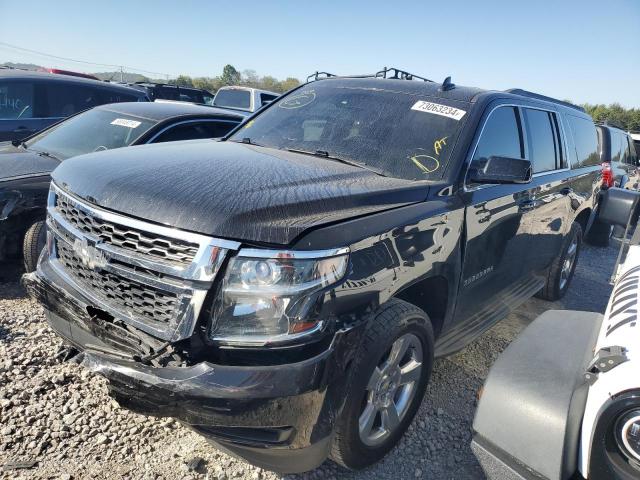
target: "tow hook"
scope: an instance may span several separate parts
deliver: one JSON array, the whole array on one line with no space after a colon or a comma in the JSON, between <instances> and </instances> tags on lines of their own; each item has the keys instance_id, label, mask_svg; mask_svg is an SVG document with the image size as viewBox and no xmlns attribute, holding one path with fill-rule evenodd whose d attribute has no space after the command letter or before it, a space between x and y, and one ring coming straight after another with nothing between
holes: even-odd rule
<instances>
[{"instance_id":1,"label":"tow hook","mask_svg":"<svg viewBox=\"0 0 640 480\"><path fill-rule=\"evenodd\" d=\"M593 385L597 380L600 373L605 373L628 360L626 348L619 346L611 346L602 348L598 351L586 370L584 374L584 379L589 385Z\"/></svg>"}]
</instances>

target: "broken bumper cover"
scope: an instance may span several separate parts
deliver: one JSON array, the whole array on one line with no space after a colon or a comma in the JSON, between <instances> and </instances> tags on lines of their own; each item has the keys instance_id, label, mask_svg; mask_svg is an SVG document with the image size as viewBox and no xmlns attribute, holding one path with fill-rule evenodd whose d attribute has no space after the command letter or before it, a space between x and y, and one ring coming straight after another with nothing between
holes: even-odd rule
<instances>
[{"instance_id":1,"label":"broken bumper cover","mask_svg":"<svg viewBox=\"0 0 640 480\"><path fill-rule=\"evenodd\" d=\"M330 347L315 357L293 364L262 366L228 366L203 362L190 367L154 367L103 353L105 348L113 349L113 343L106 343L94 334L86 307L92 304L81 292L71 290L43 256L37 272L23 276L23 282L29 293L44 305L49 325L67 341L84 351L84 365L108 379L110 395L124 407L141 414L176 418L218 445L260 467L285 473L301 472L315 468L327 458L336 413L342 403L344 387L344 365L338 363L338 359L349 357L343 352L351 350L348 333L337 333Z\"/></svg>"}]
</instances>

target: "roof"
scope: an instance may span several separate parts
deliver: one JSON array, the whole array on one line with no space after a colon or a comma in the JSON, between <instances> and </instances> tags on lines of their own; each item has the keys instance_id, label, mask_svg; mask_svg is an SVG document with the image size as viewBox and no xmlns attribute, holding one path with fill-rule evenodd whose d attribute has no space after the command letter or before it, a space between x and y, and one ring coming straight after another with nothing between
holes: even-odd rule
<instances>
[{"instance_id":1,"label":"roof","mask_svg":"<svg viewBox=\"0 0 640 480\"><path fill-rule=\"evenodd\" d=\"M124 102L101 105L93 108L116 112L134 116L142 117L159 122L169 118L181 116L227 116L242 122L246 116L239 112L221 108L177 102L166 103L150 102Z\"/></svg>"},{"instance_id":2,"label":"roof","mask_svg":"<svg viewBox=\"0 0 640 480\"><path fill-rule=\"evenodd\" d=\"M137 86L148 87L152 88L154 87L173 88L183 90L188 90L202 92L208 92L207 90L194 87L174 85L174 84L163 83L145 82L144 81L140 82L131 83L128 85Z\"/></svg>"},{"instance_id":3,"label":"roof","mask_svg":"<svg viewBox=\"0 0 640 480\"><path fill-rule=\"evenodd\" d=\"M487 95L530 100L535 103L542 102L550 103L574 109L578 112L584 113L584 109L573 104L532 92L520 89L513 89L505 91L487 90L475 87L456 85L443 89L443 83L430 81L398 79L369 76L362 76L344 77L333 76L326 78L322 78L308 83L307 85L318 83L333 82L343 86L366 88L376 88L417 95L423 95L470 103L475 101L481 95Z\"/></svg>"},{"instance_id":4,"label":"roof","mask_svg":"<svg viewBox=\"0 0 640 480\"><path fill-rule=\"evenodd\" d=\"M417 95L423 95L444 98L465 102L470 102L479 94L485 92L485 90L473 87L457 86L445 91L440 91L441 84L436 82L430 82L411 80L389 79L370 77L361 78L353 77L330 77L311 82L306 85L311 85L320 83L329 84L347 87L355 87L377 89L382 89Z\"/></svg>"},{"instance_id":5,"label":"roof","mask_svg":"<svg viewBox=\"0 0 640 480\"><path fill-rule=\"evenodd\" d=\"M141 90L123 85L80 77L46 72L33 71L18 69L0 69L0 79L23 79L42 80L58 82L70 84L87 85L122 91L140 96L145 94Z\"/></svg>"}]
</instances>

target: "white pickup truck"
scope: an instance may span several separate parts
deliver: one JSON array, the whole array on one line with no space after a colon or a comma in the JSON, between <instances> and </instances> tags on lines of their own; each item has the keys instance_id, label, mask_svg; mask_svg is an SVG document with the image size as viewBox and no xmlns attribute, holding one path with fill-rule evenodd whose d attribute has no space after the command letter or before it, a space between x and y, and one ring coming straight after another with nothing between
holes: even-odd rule
<instances>
[{"instance_id":1,"label":"white pickup truck","mask_svg":"<svg viewBox=\"0 0 640 480\"><path fill-rule=\"evenodd\" d=\"M249 112L255 112L263 106L273 101L281 95L279 93L242 86L226 86L220 88L216 93L211 105L222 108L227 108Z\"/></svg>"},{"instance_id":2,"label":"white pickup truck","mask_svg":"<svg viewBox=\"0 0 640 480\"><path fill-rule=\"evenodd\" d=\"M617 480L640 479L640 314L638 310L640 295L640 227L632 237L625 259L614 272L615 284L605 314L563 310L547 311L528 326L522 334L506 349L493 366L485 383L475 417L472 448L489 479L563 479ZM637 210L637 198L631 210Z\"/></svg>"}]
</instances>

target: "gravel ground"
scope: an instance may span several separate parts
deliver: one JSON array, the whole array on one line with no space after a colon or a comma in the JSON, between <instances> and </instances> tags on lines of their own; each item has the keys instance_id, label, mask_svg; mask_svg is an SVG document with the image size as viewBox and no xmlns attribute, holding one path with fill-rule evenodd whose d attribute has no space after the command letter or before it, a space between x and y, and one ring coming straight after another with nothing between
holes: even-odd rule
<instances>
[{"instance_id":1,"label":"gravel ground","mask_svg":"<svg viewBox=\"0 0 640 480\"><path fill-rule=\"evenodd\" d=\"M553 304L535 299L530 300L506 319L456 355L437 361L425 399L412 425L399 445L379 464L360 472L347 472L328 461L318 469L303 475L286 477L260 469L217 451L198 435L170 420L146 417L128 412L109 399L105 381L69 361L64 362L59 356L61 342L46 325L41 308L26 296L18 282L20 271L16 266L0 270L0 466L5 465L4 478L128 478L158 479L193 478L230 479L401 478L476 479L485 477L470 450L471 424L476 404L476 395L494 359L528 323L545 310L553 307L604 312L611 288L607 282L614 263L616 250L584 247L573 283L565 299ZM7 470L8 462L24 462L24 468Z\"/></svg>"}]
</instances>

